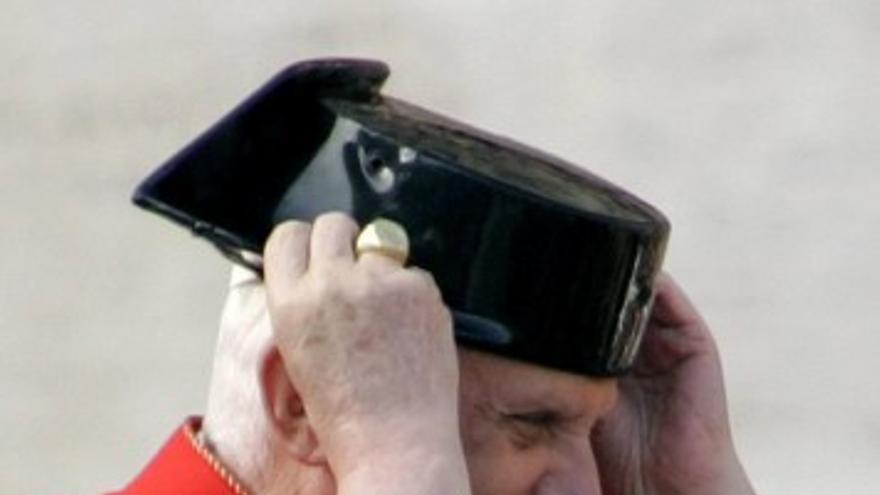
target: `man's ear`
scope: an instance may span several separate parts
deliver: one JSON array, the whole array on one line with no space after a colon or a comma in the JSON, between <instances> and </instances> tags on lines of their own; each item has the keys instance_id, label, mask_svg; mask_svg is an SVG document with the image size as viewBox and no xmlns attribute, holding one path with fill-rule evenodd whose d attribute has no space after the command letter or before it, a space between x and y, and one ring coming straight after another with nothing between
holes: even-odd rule
<instances>
[{"instance_id":1,"label":"man's ear","mask_svg":"<svg viewBox=\"0 0 880 495\"><path fill-rule=\"evenodd\" d=\"M325 463L326 459L321 450L316 436L310 424L298 392L295 388L286 371L283 360L277 348L273 346L263 355L260 365L260 385L264 410L275 438L288 454L303 463L314 465Z\"/></svg>"}]
</instances>

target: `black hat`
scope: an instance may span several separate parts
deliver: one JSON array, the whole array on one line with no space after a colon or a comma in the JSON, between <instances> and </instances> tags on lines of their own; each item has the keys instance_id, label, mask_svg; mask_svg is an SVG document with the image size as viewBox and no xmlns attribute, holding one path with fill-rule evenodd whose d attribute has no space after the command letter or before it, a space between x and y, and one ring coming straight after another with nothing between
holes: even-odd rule
<instances>
[{"instance_id":1,"label":"black hat","mask_svg":"<svg viewBox=\"0 0 880 495\"><path fill-rule=\"evenodd\" d=\"M410 263L431 272L454 316L456 338L461 344L531 363L586 375L606 376L624 373L634 362L653 298L653 284L660 267L669 230L668 221L653 207L593 174L560 159L378 93L389 72L383 63L363 60L325 59L296 64L283 71L146 179L136 190L133 201L189 227L241 264L260 270L243 252L260 253L273 226L287 219L311 220L325 211L346 211L362 224L381 216L401 223L410 235Z\"/></svg>"}]
</instances>

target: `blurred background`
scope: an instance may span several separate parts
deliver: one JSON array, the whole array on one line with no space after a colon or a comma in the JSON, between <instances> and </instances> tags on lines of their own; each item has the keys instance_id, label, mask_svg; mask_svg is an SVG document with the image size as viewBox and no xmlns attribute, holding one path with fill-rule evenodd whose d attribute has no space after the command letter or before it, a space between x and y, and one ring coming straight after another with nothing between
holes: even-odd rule
<instances>
[{"instance_id":1,"label":"blurred background","mask_svg":"<svg viewBox=\"0 0 880 495\"><path fill-rule=\"evenodd\" d=\"M617 1L318 1L74 0L0 0L0 290L0 493L95 493L122 486L136 473L186 415L203 411L218 317L228 272L227 262L183 230L131 206L128 198L137 181L285 65L304 58L329 55L371 56L389 62L393 73L385 92L553 152L629 188L665 211L674 223L667 266L690 293L714 329L723 353L733 425L740 453L760 493L880 493L880 390L877 384L880 331L876 328L880 205L877 195L880 147L880 3L869 0Z\"/></svg>"}]
</instances>

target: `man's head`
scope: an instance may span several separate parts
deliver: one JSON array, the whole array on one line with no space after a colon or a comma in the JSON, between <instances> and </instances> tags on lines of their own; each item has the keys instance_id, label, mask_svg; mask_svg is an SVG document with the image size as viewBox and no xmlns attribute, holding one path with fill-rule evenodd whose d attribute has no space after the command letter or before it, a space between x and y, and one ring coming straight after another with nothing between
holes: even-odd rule
<instances>
[{"instance_id":1,"label":"man's head","mask_svg":"<svg viewBox=\"0 0 880 495\"><path fill-rule=\"evenodd\" d=\"M474 495L553 494L599 494L599 481L590 439L596 422L614 407L617 395L615 379L595 380L573 374L556 371L483 353L459 348L461 402L460 402L462 438Z\"/></svg>"},{"instance_id":2,"label":"man's head","mask_svg":"<svg viewBox=\"0 0 880 495\"><path fill-rule=\"evenodd\" d=\"M465 480L463 449L475 494L591 494L599 485L590 436L594 423L616 402L616 381L588 379L584 374L611 376L643 363L649 372L627 380L626 395L597 439L602 448L602 472L617 485L610 493L661 492L721 493L717 487L743 475L732 447L717 353L707 328L681 291L668 282L657 293L659 302L652 312L653 288L668 233L668 222L651 207L605 181L558 159L378 94L388 70L381 64L348 60L318 60L286 70L168 162L137 189L135 202L187 226L243 265L261 269L239 253L258 252L277 223L289 219L308 220L325 211L341 210L362 221L388 215L404 224L413 241L410 262L438 277L430 282L444 295L427 305L437 309L445 300L460 321L455 327L457 341L492 351L491 355L454 347L448 316L422 326L415 310L404 325L373 324L373 328L396 329L417 346L433 339L446 352L400 353L409 359L445 356L439 366L401 366L390 387L387 373L357 398L393 391L398 405L421 393L422 436L460 439L451 478ZM312 369L341 368L360 378L371 365L383 368L385 353L348 353L356 359L327 359L328 354L293 352L303 347L274 344L262 285L254 280L237 280L223 319L205 424L207 436L221 457L256 493L335 493L333 480L326 459L310 423L311 419L290 377L303 378L284 368L311 360ZM363 459L382 443L385 453L420 442L381 442L398 422L388 420L380 399L368 419L384 426L347 459ZM280 334L298 333L326 342L339 325L309 326L279 324ZM397 302L413 294L400 290L372 305L385 315L399 316ZM333 297L349 280L341 276L317 289ZM321 390L333 373L315 373L304 389ZM328 452L352 437L344 430L323 443ZM377 295L361 287L346 295L354 302ZM365 333L337 333L360 349ZM294 287L270 284L270 294L295 295ZM355 313L361 305L329 305L318 308ZM416 278L416 271L396 269L387 279ZM287 193L298 185L308 194L291 203ZM334 413L345 418L350 402L340 400ZM429 413L437 403L458 407L442 408L441 419ZM473 323L490 323L485 335L468 327ZM461 485L439 487L442 493L466 492ZM406 423L413 409L402 408L397 420ZM415 380L407 372L438 369ZM289 309L300 304L298 297L283 297ZM640 400L660 390L664 400ZM654 335L643 334L649 313ZM395 335L381 342L380 349L391 348ZM345 367L364 358L363 367ZM644 335L647 351L638 351Z\"/></svg>"},{"instance_id":3,"label":"man's head","mask_svg":"<svg viewBox=\"0 0 880 495\"><path fill-rule=\"evenodd\" d=\"M463 445L474 495L598 493L599 482L590 437L596 421L611 409L618 393L614 379L595 380L459 347L460 385L460 425ZM206 435L224 462L258 493L295 492L318 495L335 493L335 482L321 455L321 447L310 430L308 416L299 403L297 393L275 351L262 284L242 269L233 271L232 288L222 319L205 422Z\"/></svg>"}]
</instances>

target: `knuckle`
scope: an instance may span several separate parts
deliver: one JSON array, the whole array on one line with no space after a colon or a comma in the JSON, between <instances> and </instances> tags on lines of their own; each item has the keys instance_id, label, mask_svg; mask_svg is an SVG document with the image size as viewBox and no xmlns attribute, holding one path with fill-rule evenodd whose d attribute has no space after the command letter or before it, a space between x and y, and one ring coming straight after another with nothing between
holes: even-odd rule
<instances>
[{"instance_id":1,"label":"knuckle","mask_svg":"<svg viewBox=\"0 0 880 495\"><path fill-rule=\"evenodd\" d=\"M269 236L264 249L265 257L269 258L273 256L284 252L287 246L289 246L292 240L303 235L307 235L311 227L307 222L292 220L287 220L275 226Z\"/></svg>"},{"instance_id":2,"label":"knuckle","mask_svg":"<svg viewBox=\"0 0 880 495\"><path fill-rule=\"evenodd\" d=\"M319 215L315 221L316 225L320 224L324 227L337 227L347 229L356 229L358 228L357 224L351 216L341 211L331 211Z\"/></svg>"},{"instance_id":3,"label":"knuckle","mask_svg":"<svg viewBox=\"0 0 880 495\"><path fill-rule=\"evenodd\" d=\"M275 226L272 232L272 236L277 236L283 239L300 234L310 229L310 224L306 222L297 220L287 220Z\"/></svg>"},{"instance_id":4,"label":"knuckle","mask_svg":"<svg viewBox=\"0 0 880 495\"><path fill-rule=\"evenodd\" d=\"M453 319L452 314L449 308L441 304L438 308L436 314L438 323L445 329L452 330L453 324Z\"/></svg>"},{"instance_id":5,"label":"knuckle","mask_svg":"<svg viewBox=\"0 0 880 495\"><path fill-rule=\"evenodd\" d=\"M347 286L348 297L355 302L365 302L375 298L377 293L381 292L378 285L381 283L377 277L368 276L368 278L354 278Z\"/></svg>"},{"instance_id":6,"label":"knuckle","mask_svg":"<svg viewBox=\"0 0 880 495\"><path fill-rule=\"evenodd\" d=\"M389 290L398 294L416 296L421 294L423 290L421 278L411 272L404 270L400 270L385 278L384 282L387 284Z\"/></svg>"},{"instance_id":7,"label":"knuckle","mask_svg":"<svg viewBox=\"0 0 880 495\"><path fill-rule=\"evenodd\" d=\"M431 272L417 267L409 267L408 270L422 278L424 282L432 286L436 285L435 279Z\"/></svg>"},{"instance_id":8,"label":"knuckle","mask_svg":"<svg viewBox=\"0 0 880 495\"><path fill-rule=\"evenodd\" d=\"M342 287L332 278L328 276L318 276L313 278L311 285L311 291L314 298L323 302L331 302L336 301L342 298Z\"/></svg>"},{"instance_id":9,"label":"knuckle","mask_svg":"<svg viewBox=\"0 0 880 495\"><path fill-rule=\"evenodd\" d=\"M410 268L406 270L409 276L411 285L414 290L418 291L419 295L426 298L436 300L441 299L441 294L439 289L433 276L430 272L416 268Z\"/></svg>"}]
</instances>

